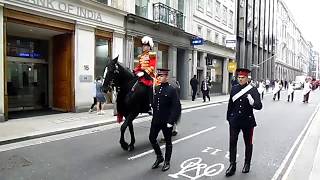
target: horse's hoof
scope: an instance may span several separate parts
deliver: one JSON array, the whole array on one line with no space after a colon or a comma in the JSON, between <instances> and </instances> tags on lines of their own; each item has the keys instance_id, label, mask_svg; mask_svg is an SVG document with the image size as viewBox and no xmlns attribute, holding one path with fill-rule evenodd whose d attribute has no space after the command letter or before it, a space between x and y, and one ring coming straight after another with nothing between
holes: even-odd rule
<instances>
[{"instance_id":1,"label":"horse's hoof","mask_svg":"<svg viewBox=\"0 0 320 180\"><path fill-rule=\"evenodd\" d=\"M128 143L124 142L120 142L121 146L123 150L127 151L129 146Z\"/></svg>"},{"instance_id":2,"label":"horse's hoof","mask_svg":"<svg viewBox=\"0 0 320 180\"><path fill-rule=\"evenodd\" d=\"M129 147L128 151L133 151L134 149L134 145L129 145Z\"/></svg>"}]
</instances>

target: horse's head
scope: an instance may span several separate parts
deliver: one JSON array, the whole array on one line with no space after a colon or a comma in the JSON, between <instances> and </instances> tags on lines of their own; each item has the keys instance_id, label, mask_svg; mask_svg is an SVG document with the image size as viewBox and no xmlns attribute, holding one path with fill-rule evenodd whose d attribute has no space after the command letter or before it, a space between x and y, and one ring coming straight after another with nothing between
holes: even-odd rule
<instances>
[{"instance_id":1,"label":"horse's head","mask_svg":"<svg viewBox=\"0 0 320 180\"><path fill-rule=\"evenodd\" d=\"M117 79L119 75L120 71L119 72L118 56L117 57L111 60L107 60L107 63L104 72L104 80L103 87L108 87L112 85Z\"/></svg>"}]
</instances>

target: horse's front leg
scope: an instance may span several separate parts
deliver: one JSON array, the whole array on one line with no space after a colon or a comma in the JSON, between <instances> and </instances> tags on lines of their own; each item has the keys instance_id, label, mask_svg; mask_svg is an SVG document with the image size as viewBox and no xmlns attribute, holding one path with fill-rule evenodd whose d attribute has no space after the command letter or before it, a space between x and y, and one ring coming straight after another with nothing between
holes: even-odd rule
<instances>
[{"instance_id":1,"label":"horse's front leg","mask_svg":"<svg viewBox=\"0 0 320 180\"><path fill-rule=\"evenodd\" d=\"M123 150L127 151L128 150L128 146L129 146L127 142L125 140L124 136L126 129L128 126L128 119L126 118L123 124L122 124L120 129L121 131L120 143Z\"/></svg>"},{"instance_id":2,"label":"horse's front leg","mask_svg":"<svg viewBox=\"0 0 320 180\"><path fill-rule=\"evenodd\" d=\"M134 150L135 138L133 124L133 120L139 115L137 114L133 114L132 117L131 115L129 119L128 117L128 124L131 137L131 141L129 145L129 149L127 150L132 151Z\"/></svg>"}]
</instances>

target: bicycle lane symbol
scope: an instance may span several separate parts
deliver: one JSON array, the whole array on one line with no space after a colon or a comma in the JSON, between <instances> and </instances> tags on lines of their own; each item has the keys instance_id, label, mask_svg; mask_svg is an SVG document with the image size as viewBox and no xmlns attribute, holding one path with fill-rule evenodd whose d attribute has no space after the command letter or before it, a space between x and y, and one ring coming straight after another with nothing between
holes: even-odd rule
<instances>
[{"instance_id":1,"label":"bicycle lane symbol","mask_svg":"<svg viewBox=\"0 0 320 180\"><path fill-rule=\"evenodd\" d=\"M200 178L204 176L211 177L215 176L221 173L224 169L224 164L220 163L218 163L208 166L207 164L203 163L202 164L202 159L199 157L195 157L197 158L193 158L186 160L180 165L181 169L178 173L167 175L169 176L176 179L180 177L178 176L182 176L187 178L191 180L195 180ZM191 174L195 175L193 176L189 175Z\"/></svg>"}]
</instances>

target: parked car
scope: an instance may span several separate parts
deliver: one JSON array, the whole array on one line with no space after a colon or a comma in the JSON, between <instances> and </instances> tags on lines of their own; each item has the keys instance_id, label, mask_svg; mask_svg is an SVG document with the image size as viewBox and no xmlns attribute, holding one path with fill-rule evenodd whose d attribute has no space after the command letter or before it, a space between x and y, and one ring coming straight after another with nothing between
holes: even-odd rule
<instances>
[{"instance_id":1,"label":"parked car","mask_svg":"<svg viewBox=\"0 0 320 180\"><path fill-rule=\"evenodd\" d=\"M295 90L299 90L303 89L303 84L299 82L293 82L293 89Z\"/></svg>"}]
</instances>

